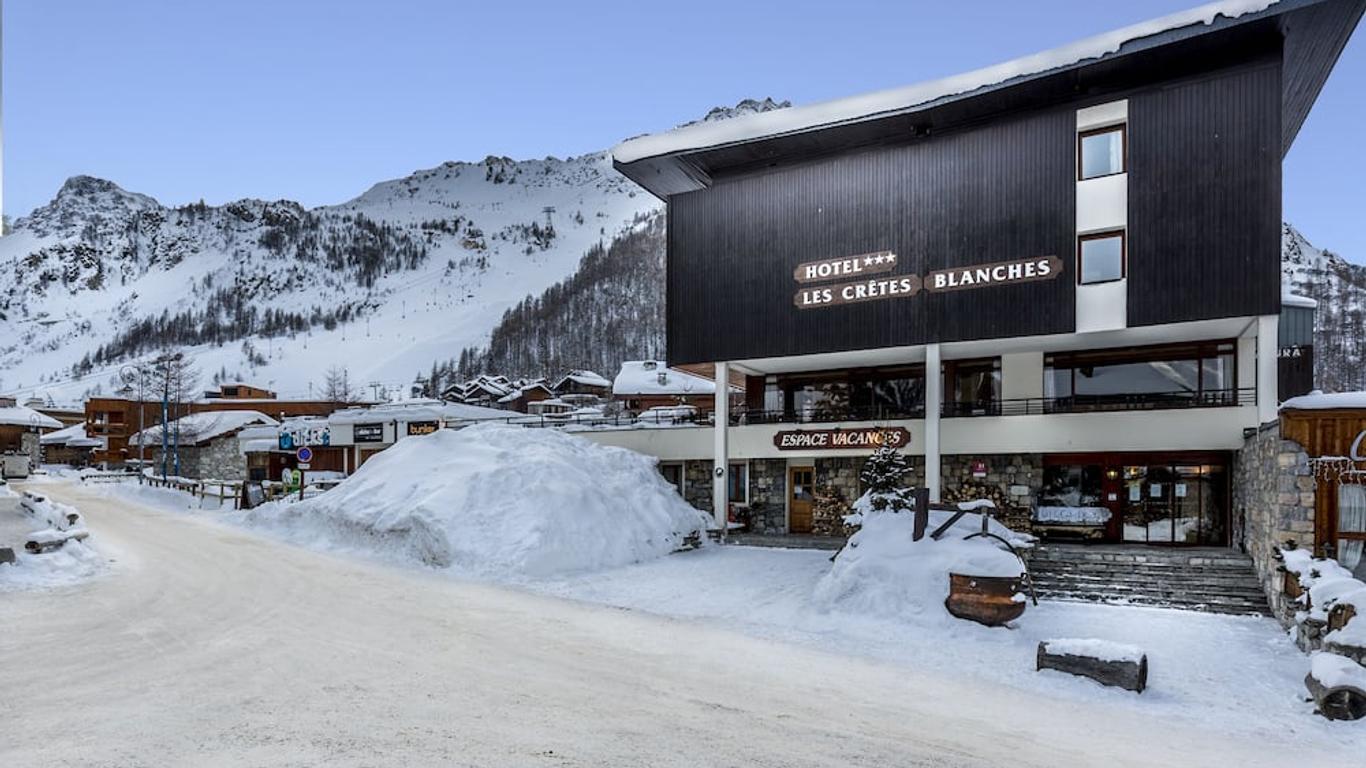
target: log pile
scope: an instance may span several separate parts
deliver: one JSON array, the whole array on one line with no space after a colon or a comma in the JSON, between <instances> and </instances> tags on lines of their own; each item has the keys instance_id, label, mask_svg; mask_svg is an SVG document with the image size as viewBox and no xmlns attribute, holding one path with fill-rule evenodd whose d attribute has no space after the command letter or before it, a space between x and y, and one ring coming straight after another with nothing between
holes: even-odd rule
<instances>
[{"instance_id":1,"label":"log pile","mask_svg":"<svg viewBox=\"0 0 1366 768\"><path fill-rule=\"evenodd\" d=\"M1319 713L1331 720L1356 720L1366 717L1366 670L1351 659L1326 652L1315 653L1311 665L1311 670L1305 679L1306 686L1314 700Z\"/></svg>"}]
</instances>

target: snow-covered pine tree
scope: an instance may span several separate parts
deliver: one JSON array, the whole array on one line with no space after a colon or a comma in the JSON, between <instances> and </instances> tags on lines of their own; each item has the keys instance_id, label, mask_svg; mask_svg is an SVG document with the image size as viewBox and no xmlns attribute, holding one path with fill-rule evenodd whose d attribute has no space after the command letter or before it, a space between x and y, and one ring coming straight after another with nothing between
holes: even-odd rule
<instances>
[{"instance_id":1,"label":"snow-covered pine tree","mask_svg":"<svg viewBox=\"0 0 1366 768\"><path fill-rule=\"evenodd\" d=\"M871 510L898 512L912 509L914 505L911 489L903 486L903 479L910 470L910 463L906 456L894 448L884 444L865 461L860 476L867 489L860 502L866 503Z\"/></svg>"}]
</instances>

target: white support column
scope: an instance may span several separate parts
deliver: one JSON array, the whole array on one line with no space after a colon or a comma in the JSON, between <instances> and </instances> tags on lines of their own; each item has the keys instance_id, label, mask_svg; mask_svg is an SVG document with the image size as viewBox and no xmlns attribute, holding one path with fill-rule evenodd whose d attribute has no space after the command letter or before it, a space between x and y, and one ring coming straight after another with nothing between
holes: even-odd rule
<instances>
[{"instance_id":1,"label":"white support column","mask_svg":"<svg viewBox=\"0 0 1366 768\"><path fill-rule=\"evenodd\" d=\"M715 368L714 430L713 507L714 516L724 541L728 530L728 434L729 410L729 367L727 362L717 362Z\"/></svg>"},{"instance_id":2,"label":"white support column","mask_svg":"<svg viewBox=\"0 0 1366 768\"><path fill-rule=\"evenodd\" d=\"M1258 416L1260 424L1269 423L1277 418L1279 405L1278 394L1278 341L1279 315L1267 315L1258 317L1256 376Z\"/></svg>"},{"instance_id":3,"label":"white support column","mask_svg":"<svg viewBox=\"0 0 1366 768\"><path fill-rule=\"evenodd\" d=\"M924 446L925 462L925 484L932 502L941 501L940 422L943 382L943 375L941 369L941 352L939 343L933 343L926 346L925 382L926 401Z\"/></svg>"}]
</instances>

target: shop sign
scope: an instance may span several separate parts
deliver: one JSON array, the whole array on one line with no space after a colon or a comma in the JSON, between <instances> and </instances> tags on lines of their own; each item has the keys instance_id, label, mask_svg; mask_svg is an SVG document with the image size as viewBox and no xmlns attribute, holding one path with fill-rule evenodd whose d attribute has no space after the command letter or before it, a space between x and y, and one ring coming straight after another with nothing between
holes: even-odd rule
<instances>
[{"instance_id":1,"label":"shop sign","mask_svg":"<svg viewBox=\"0 0 1366 768\"><path fill-rule=\"evenodd\" d=\"M1063 272L1063 259L1053 256L1005 261L933 271L923 277L916 274L890 274L899 262L897 255L889 250L872 253L800 263L794 270L793 276L799 287L792 299L797 309L809 309L915 296L919 291L944 292L1054 279ZM840 281L827 285L812 285L828 281Z\"/></svg>"},{"instance_id":2,"label":"shop sign","mask_svg":"<svg viewBox=\"0 0 1366 768\"><path fill-rule=\"evenodd\" d=\"M774 445L780 450L813 450L874 449L884 446L899 448L910 445L911 433L905 427L869 427L865 428L801 430L783 430L774 434Z\"/></svg>"},{"instance_id":3,"label":"shop sign","mask_svg":"<svg viewBox=\"0 0 1366 768\"><path fill-rule=\"evenodd\" d=\"M986 477L988 473L987 465L984 460L976 459L978 460L973 460L970 466L970 472L973 477L977 479L981 479Z\"/></svg>"},{"instance_id":4,"label":"shop sign","mask_svg":"<svg viewBox=\"0 0 1366 768\"><path fill-rule=\"evenodd\" d=\"M439 423L435 421L425 421L421 422L407 422L407 435L414 436L428 435L436 432L439 428Z\"/></svg>"},{"instance_id":5,"label":"shop sign","mask_svg":"<svg viewBox=\"0 0 1366 768\"><path fill-rule=\"evenodd\" d=\"M330 446L330 429L325 423L285 423L279 428L278 441L279 449L283 451L291 451L303 446Z\"/></svg>"},{"instance_id":6,"label":"shop sign","mask_svg":"<svg viewBox=\"0 0 1366 768\"><path fill-rule=\"evenodd\" d=\"M353 428L353 442L358 443L380 443L384 441L383 424L356 424Z\"/></svg>"}]
</instances>

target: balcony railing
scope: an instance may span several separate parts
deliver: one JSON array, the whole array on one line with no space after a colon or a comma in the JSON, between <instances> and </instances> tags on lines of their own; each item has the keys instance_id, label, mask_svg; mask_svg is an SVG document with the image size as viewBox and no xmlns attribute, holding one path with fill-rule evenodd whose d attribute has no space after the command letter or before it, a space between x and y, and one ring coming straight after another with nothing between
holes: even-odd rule
<instances>
[{"instance_id":1,"label":"balcony railing","mask_svg":"<svg viewBox=\"0 0 1366 768\"><path fill-rule=\"evenodd\" d=\"M983 403L968 403L946 402L941 412L944 417L1033 415L1067 413L1114 412L1242 406L1256 404L1256 388L1199 391L1180 391L1039 398L1008 399Z\"/></svg>"}]
</instances>

